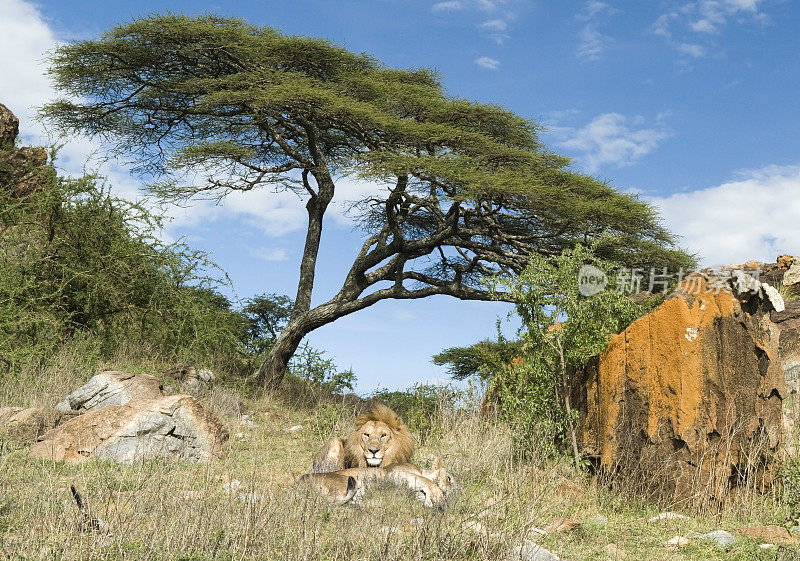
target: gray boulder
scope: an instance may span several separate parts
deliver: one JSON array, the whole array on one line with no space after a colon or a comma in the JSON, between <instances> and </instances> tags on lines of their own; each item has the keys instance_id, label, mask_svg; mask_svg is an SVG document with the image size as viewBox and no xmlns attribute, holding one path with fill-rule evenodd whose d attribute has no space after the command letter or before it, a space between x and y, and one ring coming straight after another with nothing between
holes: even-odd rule
<instances>
[{"instance_id":1,"label":"gray boulder","mask_svg":"<svg viewBox=\"0 0 800 561\"><path fill-rule=\"evenodd\" d=\"M105 459L123 463L131 463L157 458L166 458L193 461L207 461L225 456L229 436L227 430L219 420L192 397L187 395L176 395L147 400L134 401L117 407L113 405L87 412L42 435L37 443L30 449L30 457L77 463L89 459Z\"/></svg>"},{"instance_id":2,"label":"gray boulder","mask_svg":"<svg viewBox=\"0 0 800 561\"><path fill-rule=\"evenodd\" d=\"M530 540L525 540L523 544L514 548L511 553L509 560L532 561L561 561L561 558L541 546Z\"/></svg>"},{"instance_id":3,"label":"gray boulder","mask_svg":"<svg viewBox=\"0 0 800 561\"><path fill-rule=\"evenodd\" d=\"M163 397L163 389L159 380L152 376L140 374L136 375L119 371L104 371L91 378L87 383L71 393L55 406L56 411L68 412L72 411L85 412L92 411L109 406L115 406L124 405L132 401L152 399Z\"/></svg>"}]
</instances>

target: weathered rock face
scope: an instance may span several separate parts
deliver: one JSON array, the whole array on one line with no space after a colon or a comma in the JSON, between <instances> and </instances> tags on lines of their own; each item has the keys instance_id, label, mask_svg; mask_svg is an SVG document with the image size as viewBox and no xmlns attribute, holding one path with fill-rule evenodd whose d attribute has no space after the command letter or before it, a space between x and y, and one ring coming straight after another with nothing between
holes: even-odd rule
<instances>
[{"instance_id":1,"label":"weathered rock face","mask_svg":"<svg viewBox=\"0 0 800 561\"><path fill-rule=\"evenodd\" d=\"M778 331L767 315L772 308L771 296L757 283L748 289L740 278L709 278L702 274L686 278L675 295L612 339L603 353L588 362L574 387L573 400L580 413L578 437L586 454L594 459L604 473L622 484L635 484L641 493L672 502L719 500L738 485L760 485L770 482L782 435L782 399L787 392L778 353Z\"/></svg>"},{"instance_id":2,"label":"weathered rock face","mask_svg":"<svg viewBox=\"0 0 800 561\"><path fill-rule=\"evenodd\" d=\"M161 384L157 378L147 375L136 375L119 371L105 371L94 376L84 385L74 391L55 406L57 411L72 411L85 412L115 405L124 405L132 401L158 398L163 396Z\"/></svg>"},{"instance_id":3,"label":"weathered rock face","mask_svg":"<svg viewBox=\"0 0 800 561\"><path fill-rule=\"evenodd\" d=\"M9 407L0 407L0 430L17 440L27 443L36 441L41 435L65 422L75 416L75 411L70 413L34 407L29 408Z\"/></svg>"},{"instance_id":4,"label":"weathered rock face","mask_svg":"<svg viewBox=\"0 0 800 561\"><path fill-rule=\"evenodd\" d=\"M167 458L194 461L207 461L225 454L229 435L227 429L195 399L186 395L174 395L151 400L134 401L120 406L108 406L85 413L44 434L30 450L31 457L71 462L78 462L89 459L107 459L123 463L129 463L157 458Z\"/></svg>"},{"instance_id":5,"label":"weathered rock face","mask_svg":"<svg viewBox=\"0 0 800 561\"><path fill-rule=\"evenodd\" d=\"M0 186L9 190L16 198L23 198L37 191L47 188L55 174L55 170L47 164L47 151L41 147L27 147L16 149L14 144L19 132L19 120L4 105L0 104Z\"/></svg>"},{"instance_id":6,"label":"weathered rock face","mask_svg":"<svg viewBox=\"0 0 800 561\"><path fill-rule=\"evenodd\" d=\"M5 148L13 147L15 141L19 133L19 119L4 105L0 103L0 149Z\"/></svg>"}]
</instances>

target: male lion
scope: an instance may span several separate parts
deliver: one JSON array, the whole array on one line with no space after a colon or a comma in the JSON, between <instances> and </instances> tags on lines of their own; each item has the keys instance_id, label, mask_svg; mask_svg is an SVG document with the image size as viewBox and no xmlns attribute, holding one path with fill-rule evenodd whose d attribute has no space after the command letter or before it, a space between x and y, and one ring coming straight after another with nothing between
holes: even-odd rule
<instances>
[{"instance_id":1,"label":"male lion","mask_svg":"<svg viewBox=\"0 0 800 561\"><path fill-rule=\"evenodd\" d=\"M387 467L393 464L405 463L409 462L414 450L413 438L408 428L399 416L384 404L375 404L370 410L358 416L355 420L356 430L345 440L335 438L326 442L315 457L312 468L312 473L327 473L350 468L369 467Z\"/></svg>"},{"instance_id":2,"label":"male lion","mask_svg":"<svg viewBox=\"0 0 800 561\"><path fill-rule=\"evenodd\" d=\"M445 497L454 487L452 477L442 468L438 457L431 470L424 470L409 462L414 449L413 437L402 419L384 404L377 404L355 419L356 430L346 439L333 438L324 444L314 459L311 473L303 476L301 481L310 483L324 495L337 504L342 504L351 500L358 502L365 489L375 481L386 480L405 485L422 496L426 506L440 506L444 501ZM353 490L352 480L357 483Z\"/></svg>"}]
</instances>

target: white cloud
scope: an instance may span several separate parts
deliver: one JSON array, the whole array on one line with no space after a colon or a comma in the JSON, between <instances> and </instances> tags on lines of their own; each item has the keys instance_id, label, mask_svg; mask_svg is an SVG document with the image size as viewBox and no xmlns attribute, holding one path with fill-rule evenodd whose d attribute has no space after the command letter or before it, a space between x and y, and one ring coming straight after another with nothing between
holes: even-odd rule
<instances>
[{"instance_id":1,"label":"white cloud","mask_svg":"<svg viewBox=\"0 0 800 561\"><path fill-rule=\"evenodd\" d=\"M462 10L463 6L461 2L457 0L450 0L448 1L438 2L432 6L431 10L435 12L442 12Z\"/></svg>"},{"instance_id":2,"label":"white cloud","mask_svg":"<svg viewBox=\"0 0 800 561\"><path fill-rule=\"evenodd\" d=\"M704 266L745 262L749 260L773 261L779 253L800 254L800 181L800 166L773 167L742 173L737 179L721 185L649 200L660 209L668 228L682 236L681 245L690 251L698 253Z\"/></svg>"},{"instance_id":3,"label":"white cloud","mask_svg":"<svg viewBox=\"0 0 800 561\"><path fill-rule=\"evenodd\" d=\"M595 0L589 0L584 5L583 10L575 17L581 21L589 21L593 19L597 16L604 13L613 13L614 9L607 3Z\"/></svg>"},{"instance_id":4,"label":"white cloud","mask_svg":"<svg viewBox=\"0 0 800 561\"><path fill-rule=\"evenodd\" d=\"M281 248L263 247L258 248L250 248L250 255L269 262L279 262L286 261L288 257L288 253L287 250Z\"/></svg>"},{"instance_id":5,"label":"white cloud","mask_svg":"<svg viewBox=\"0 0 800 561\"><path fill-rule=\"evenodd\" d=\"M491 70L498 70L500 63L498 60L491 58L487 56L483 56L476 59L475 62L480 67Z\"/></svg>"},{"instance_id":6,"label":"white cloud","mask_svg":"<svg viewBox=\"0 0 800 561\"><path fill-rule=\"evenodd\" d=\"M691 56L695 58L700 58L706 56L706 49L702 45L696 44L683 43L678 46L679 52Z\"/></svg>"},{"instance_id":7,"label":"white cloud","mask_svg":"<svg viewBox=\"0 0 800 561\"><path fill-rule=\"evenodd\" d=\"M610 15L616 11L607 3L596 0L589 0L584 5L582 9L575 17L578 21L586 22L578 34L579 44L576 53L579 58L590 61L595 61L600 59L602 53L611 41L611 38L603 34L599 30L599 23L596 21L604 15Z\"/></svg>"},{"instance_id":8,"label":"white cloud","mask_svg":"<svg viewBox=\"0 0 800 561\"><path fill-rule=\"evenodd\" d=\"M484 22L480 25L481 29L489 31L499 32L506 31L508 25L506 21L502 19L492 19Z\"/></svg>"},{"instance_id":9,"label":"white cloud","mask_svg":"<svg viewBox=\"0 0 800 561\"><path fill-rule=\"evenodd\" d=\"M589 24L583 27L579 33L580 42L576 52L578 57L585 60L594 61L598 60L608 41L607 37L600 33L595 25Z\"/></svg>"},{"instance_id":10,"label":"white cloud","mask_svg":"<svg viewBox=\"0 0 800 561\"><path fill-rule=\"evenodd\" d=\"M575 161L589 173L594 173L602 166L609 164L620 166L628 166L655 150L662 141L674 134L659 121L651 126L646 126L643 117L628 118L618 113L606 113L598 116L585 126L577 130L570 128L559 128L554 133L562 139L558 146L579 153Z\"/></svg>"},{"instance_id":11,"label":"white cloud","mask_svg":"<svg viewBox=\"0 0 800 561\"><path fill-rule=\"evenodd\" d=\"M688 2L681 0L670 10L660 15L652 26L652 32L667 39L677 36L683 39L676 42L671 42L671 46L683 54L694 57L705 56L706 47L695 44L697 40L707 40L711 36L721 33L724 28L734 22L742 24L749 22L762 24L768 21L768 16L759 10L759 5L765 0L703 0ZM699 48L703 48L703 54L698 54Z\"/></svg>"},{"instance_id":12,"label":"white cloud","mask_svg":"<svg viewBox=\"0 0 800 561\"><path fill-rule=\"evenodd\" d=\"M528 0L447 0L432 4L431 11L444 14L448 13L454 16L456 12L461 12L458 17L469 18L475 18L480 17L482 21L476 25L482 36L501 44L510 38L509 30L513 21L517 19L522 6Z\"/></svg>"}]
</instances>

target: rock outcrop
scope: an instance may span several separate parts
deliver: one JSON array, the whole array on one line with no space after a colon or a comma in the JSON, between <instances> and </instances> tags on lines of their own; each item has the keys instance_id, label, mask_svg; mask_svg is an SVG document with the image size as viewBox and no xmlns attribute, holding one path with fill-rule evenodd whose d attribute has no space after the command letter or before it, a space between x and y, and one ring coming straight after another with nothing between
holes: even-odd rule
<instances>
[{"instance_id":1,"label":"rock outcrop","mask_svg":"<svg viewBox=\"0 0 800 561\"><path fill-rule=\"evenodd\" d=\"M787 391L779 357L778 330L768 317L771 310L784 307L780 295L752 279L726 271L715 277L698 273L685 279L674 295L653 311L634 322L625 331L613 337L604 352L590 360L577 376L572 399L580 414L578 436L584 451L607 477L640 493L672 503L719 501L739 486L759 487L771 481L782 437L782 400Z\"/></svg>"},{"instance_id":2,"label":"rock outcrop","mask_svg":"<svg viewBox=\"0 0 800 561\"><path fill-rule=\"evenodd\" d=\"M154 399L163 396L162 386L157 378L147 375L136 375L119 371L105 371L94 376L85 384L71 393L55 406L55 410L67 412L71 411L84 412L91 411L114 405L124 405L132 401Z\"/></svg>"},{"instance_id":3,"label":"rock outcrop","mask_svg":"<svg viewBox=\"0 0 800 561\"><path fill-rule=\"evenodd\" d=\"M19 121L9 109L0 103L0 188L8 190L13 197L23 199L35 192L45 189L51 184L55 175L55 170L47 164L47 152L45 148L39 147L25 147L17 149L15 144L19 131Z\"/></svg>"},{"instance_id":4,"label":"rock outcrop","mask_svg":"<svg viewBox=\"0 0 800 561\"><path fill-rule=\"evenodd\" d=\"M194 461L205 461L224 456L229 436L226 428L192 396L176 395L147 400L133 401L123 405L111 405L84 413L44 434L30 450L30 457L72 462L78 462L89 459L105 459L123 463L129 463L157 458L164 458Z\"/></svg>"}]
</instances>

